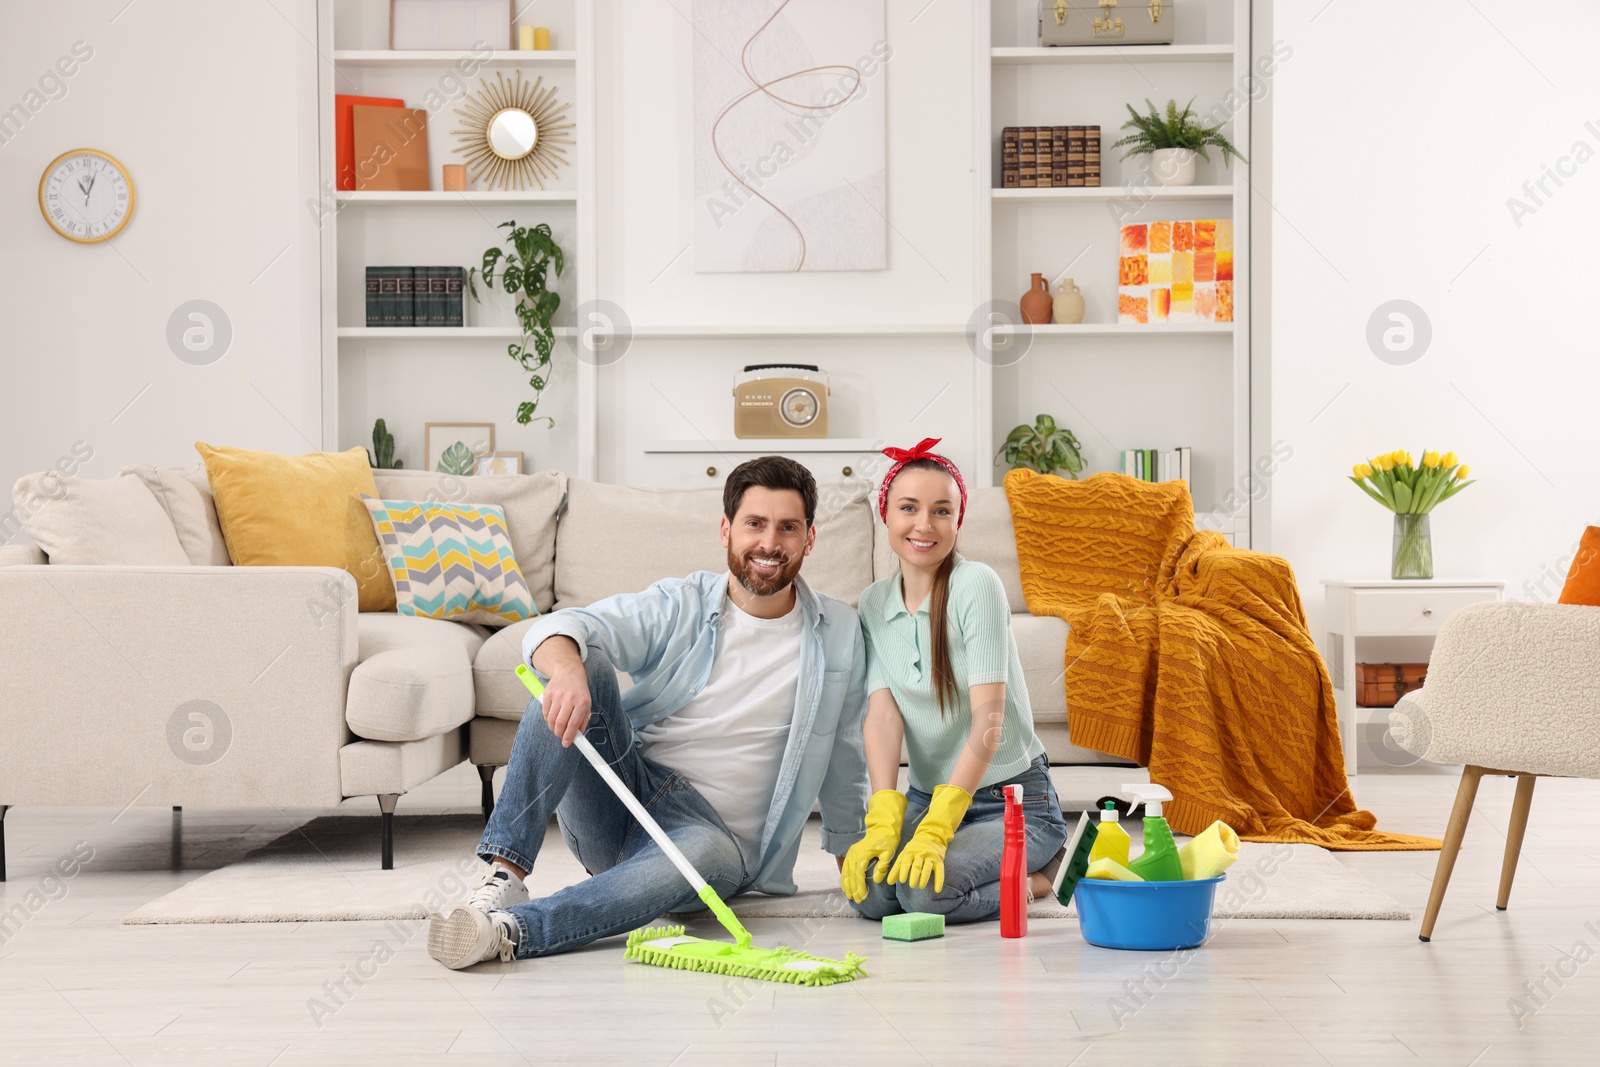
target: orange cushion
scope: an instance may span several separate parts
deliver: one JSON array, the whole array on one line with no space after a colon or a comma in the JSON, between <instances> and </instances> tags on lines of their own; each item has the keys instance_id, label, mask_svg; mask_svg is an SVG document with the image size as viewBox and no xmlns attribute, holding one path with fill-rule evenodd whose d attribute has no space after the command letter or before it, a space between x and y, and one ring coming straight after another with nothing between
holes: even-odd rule
<instances>
[{"instance_id":1,"label":"orange cushion","mask_svg":"<svg viewBox=\"0 0 1600 1067\"><path fill-rule=\"evenodd\" d=\"M1600 526L1587 526L1559 598L1559 603L1593 606L1600 606Z\"/></svg>"},{"instance_id":2,"label":"orange cushion","mask_svg":"<svg viewBox=\"0 0 1600 1067\"><path fill-rule=\"evenodd\" d=\"M366 451L358 446L341 453L313 453L297 457L231 447L217 447L195 442L205 464L229 558L236 565L291 566L324 566L345 569L357 580L360 611L395 611L396 601L393 582L361 495L378 496Z\"/></svg>"}]
</instances>

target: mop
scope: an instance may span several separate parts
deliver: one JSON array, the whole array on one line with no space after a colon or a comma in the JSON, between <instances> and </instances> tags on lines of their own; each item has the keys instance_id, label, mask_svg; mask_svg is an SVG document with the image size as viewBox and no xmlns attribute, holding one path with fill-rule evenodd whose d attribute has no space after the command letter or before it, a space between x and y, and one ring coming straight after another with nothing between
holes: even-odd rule
<instances>
[{"instance_id":1,"label":"mop","mask_svg":"<svg viewBox=\"0 0 1600 1067\"><path fill-rule=\"evenodd\" d=\"M628 938L624 956L645 964L805 985L829 985L866 976L863 966L867 958L848 952L845 961L817 957L782 946L772 950L755 947L751 935L656 822L580 731L573 743L611 789L638 820L718 920L735 938L734 945L685 935L683 926L648 927L633 931ZM543 684L527 665L519 665L515 672L542 706Z\"/></svg>"}]
</instances>

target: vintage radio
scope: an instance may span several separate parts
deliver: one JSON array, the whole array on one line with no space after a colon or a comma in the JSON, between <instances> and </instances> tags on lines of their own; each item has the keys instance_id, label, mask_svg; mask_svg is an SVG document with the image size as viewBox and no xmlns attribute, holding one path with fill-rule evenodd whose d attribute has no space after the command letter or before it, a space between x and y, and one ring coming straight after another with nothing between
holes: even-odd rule
<instances>
[{"instance_id":1,"label":"vintage radio","mask_svg":"<svg viewBox=\"0 0 1600 1067\"><path fill-rule=\"evenodd\" d=\"M1071 0L1039 0L1039 42L1041 46L1144 45L1171 44L1174 39L1173 3L1169 0Z\"/></svg>"},{"instance_id":2,"label":"vintage radio","mask_svg":"<svg viewBox=\"0 0 1600 1067\"><path fill-rule=\"evenodd\" d=\"M786 364L765 364L744 366L743 373L755 377L736 382L733 392L735 403L735 437L742 439L789 438L825 438L828 431L827 399L829 392L827 377L814 365ZM796 371L805 373L789 376L767 376L769 371Z\"/></svg>"}]
</instances>

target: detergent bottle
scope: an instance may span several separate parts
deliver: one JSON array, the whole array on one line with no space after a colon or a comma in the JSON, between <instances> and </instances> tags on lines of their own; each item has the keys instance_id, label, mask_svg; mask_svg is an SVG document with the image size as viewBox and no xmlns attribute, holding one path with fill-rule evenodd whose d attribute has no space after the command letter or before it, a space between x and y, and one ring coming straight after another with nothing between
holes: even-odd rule
<instances>
[{"instance_id":1,"label":"detergent bottle","mask_svg":"<svg viewBox=\"0 0 1600 1067\"><path fill-rule=\"evenodd\" d=\"M1004 787L1005 803L1003 822L1003 848L1001 866L1001 910L1000 915L1001 937L1016 938L1027 936L1028 879L1025 831L1025 816L1022 804L1023 786L1018 783Z\"/></svg>"},{"instance_id":2,"label":"detergent bottle","mask_svg":"<svg viewBox=\"0 0 1600 1067\"><path fill-rule=\"evenodd\" d=\"M1119 815L1114 804L1106 800L1089 859L1091 863L1103 859L1109 859L1124 868L1129 865L1130 838L1126 830L1120 826Z\"/></svg>"},{"instance_id":3,"label":"detergent bottle","mask_svg":"<svg viewBox=\"0 0 1600 1067\"><path fill-rule=\"evenodd\" d=\"M1145 805L1144 832L1144 848L1139 857L1127 865L1129 870L1148 882L1181 881L1183 877L1182 866L1171 830L1162 814L1161 803L1174 799L1168 789L1152 783L1123 785L1124 793Z\"/></svg>"}]
</instances>

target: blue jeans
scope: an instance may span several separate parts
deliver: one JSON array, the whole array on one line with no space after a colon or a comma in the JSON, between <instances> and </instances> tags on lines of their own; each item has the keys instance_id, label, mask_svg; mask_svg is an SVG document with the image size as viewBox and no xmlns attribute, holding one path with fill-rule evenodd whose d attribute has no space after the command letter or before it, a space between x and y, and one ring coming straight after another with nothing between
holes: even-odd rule
<instances>
[{"instance_id":1,"label":"blue jeans","mask_svg":"<svg viewBox=\"0 0 1600 1067\"><path fill-rule=\"evenodd\" d=\"M1046 758L1040 755L1024 771L1005 782L979 789L945 853L944 892L935 892L933 879L921 890L902 883L875 882L869 865L867 898L853 905L864 918L877 920L904 912L941 913L950 924L998 919L1000 908L1000 870L1003 847L1004 785L1022 784L1026 820L1027 870L1033 872L1044 866L1066 842L1067 828L1055 791L1049 777ZM901 837L901 849L911 839L929 807L930 794L910 787Z\"/></svg>"},{"instance_id":2,"label":"blue jeans","mask_svg":"<svg viewBox=\"0 0 1600 1067\"><path fill-rule=\"evenodd\" d=\"M575 747L564 748L545 722L539 703L530 702L517 732L502 791L476 852L488 863L496 855L532 872L552 813L556 815L567 846L593 877L552 894L510 908L520 929L517 959L564 952L604 937L629 932L668 912L698 910L704 906L680 873ZM740 848L714 809L688 781L642 756L634 729L622 710L614 668L606 655L591 646L586 662L592 706L585 734L592 745L719 895L726 899L748 883Z\"/></svg>"}]
</instances>

